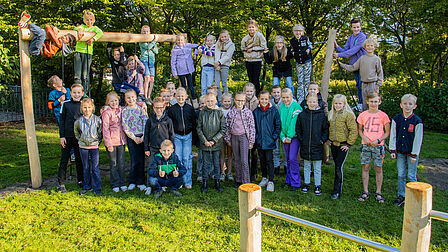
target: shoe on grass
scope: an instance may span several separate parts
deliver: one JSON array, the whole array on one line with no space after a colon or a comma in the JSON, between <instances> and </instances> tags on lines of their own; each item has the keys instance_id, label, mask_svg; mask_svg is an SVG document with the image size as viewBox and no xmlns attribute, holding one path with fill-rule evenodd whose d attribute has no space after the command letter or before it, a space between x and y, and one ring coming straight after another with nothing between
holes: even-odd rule
<instances>
[{"instance_id":1,"label":"shoe on grass","mask_svg":"<svg viewBox=\"0 0 448 252\"><path fill-rule=\"evenodd\" d=\"M120 188L118 187L114 187L112 190L113 192L118 193L120 190Z\"/></svg>"},{"instance_id":2,"label":"shoe on grass","mask_svg":"<svg viewBox=\"0 0 448 252\"><path fill-rule=\"evenodd\" d=\"M306 184L302 187L301 191L304 193L308 193L310 187L309 184Z\"/></svg>"},{"instance_id":3,"label":"shoe on grass","mask_svg":"<svg viewBox=\"0 0 448 252\"><path fill-rule=\"evenodd\" d=\"M127 186L122 186L120 187L121 191L123 191L124 192L128 190Z\"/></svg>"},{"instance_id":4,"label":"shoe on grass","mask_svg":"<svg viewBox=\"0 0 448 252\"><path fill-rule=\"evenodd\" d=\"M262 187L266 186L268 182L269 182L267 178L263 177L260 183L259 184L260 187Z\"/></svg>"},{"instance_id":5,"label":"shoe on grass","mask_svg":"<svg viewBox=\"0 0 448 252\"><path fill-rule=\"evenodd\" d=\"M136 185L135 184L131 184L128 186L128 190L134 190Z\"/></svg>"},{"instance_id":6,"label":"shoe on grass","mask_svg":"<svg viewBox=\"0 0 448 252\"><path fill-rule=\"evenodd\" d=\"M67 191L64 184L63 184L58 187L58 191L61 193L67 193Z\"/></svg>"},{"instance_id":7,"label":"shoe on grass","mask_svg":"<svg viewBox=\"0 0 448 252\"><path fill-rule=\"evenodd\" d=\"M404 205L405 201L405 197L404 197L400 195L401 196L396 197L398 198L392 203L400 207Z\"/></svg>"},{"instance_id":8,"label":"shoe on grass","mask_svg":"<svg viewBox=\"0 0 448 252\"><path fill-rule=\"evenodd\" d=\"M182 196L182 192L181 194L178 190L172 190L172 192L171 190L172 194L179 197Z\"/></svg>"},{"instance_id":9,"label":"shoe on grass","mask_svg":"<svg viewBox=\"0 0 448 252\"><path fill-rule=\"evenodd\" d=\"M161 191L156 191L154 194L154 198L156 198L156 199L160 197L163 193L163 190L159 190Z\"/></svg>"},{"instance_id":10,"label":"shoe on grass","mask_svg":"<svg viewBox=\"0 0 448 252\"><path fill-rule=\"evenodd\" d=\"M150 195L152 190L151 187L146 187L145 191L145 195Z\"/></svg>"},{"instance_id":11,"label":"shoe on grass","mask_svg":"<svg viewBox=\"0 0 448 252\"><path fill-rule=\"evenodd\" d=\"M340 194L338 193L334 193L331 195L331 199L335 200L340 198Z\"/></svg>"},{"instance_id":12,"label":"shoe on grass","mask_svg":"<svg viewBox=\"0 0 448 252\"><path fill-rule=\"evenodd\" d=\"M221 173L220 177L220 181L224 182L225 181L225 177L226 177L224 173Z\"/></svg>"},{"instance_id":13,"label":"shoe on grass","mask_svg":"<svg viewBox=\"0 0 448 252\"><path fill-rule=\"evenodd\" d=\"M143 184L139 185L137 185L137 188L141 189L139 190L142 191L146 189L146 186Z\"/></svg>"},{"instance_id":14,"label":"shoe on grass","mask_svg":"<svg viewBox=\"0 0 448 252\"><path fill-rule=\"evenodd\" d=\"M234 181L234 177L233 177L232 173L228 173L227 177L229 181Z\"/></svg>"},{"instance_id":15,"label":"shoe on grass","mask_svg":"<svg viewBox=\"0 0 448 252\"><path fill-rule=\"evenodd\" d=\"M89 191L84 189L80 191L79 194L79 195L83 195L87 193Z\"/></svg>"},{"instance_id":16,"label":"shoe on grass","mask_svg":"<svg viewBox=\"0 0 448 252\"><path fill-rule=\"evenodd\" d=\"M267 191L272 192L274 192L274 183L271 181L269 181L267 185Z\"/></svg>"},{"instance_id":17,"label":"shoe on grass","mask_svg":"<svg viewBox=\"0 0 448 252\"><path fill-rule=\"evenodd\" d=\"M202 180L202 176L198 176L197 179L198 182L202 182L203 178Z\"/></svg>"},{"instance_id":18,"label":"shoe on grass","mask_svg":"<svg viewBox=\"0 0 448 252\"><path fill-rule=\"evenodd\" d=\"M192 189L192 185L188 184L186 184L185 187L187 189Z\"/></svg>"},{"instance_id":19,"label":"shoe on grass","mask_svg":"<svg viewBox=\"0 0 448 252\"><path fill-rule=\"evenodd\" d=\"M317 194L317 196L321 195L322 191L320 187L321 186L315 186L314 192L316 196Z\"/></svg>"},{"instance_id":20,"label":"shoe on grass","mask_svg":"<svg viewBox=\"0 0 448 252\"><path fill-rule=\"evenodd\" d=\"M73 154L75 153L71 154L70 159L71 162L75 162L75 154Z\"/></svg>"},{"instance_id":21,"label":"shoe on grass","mask_svg":"<svg viewBox=\"0 0 448 252\"><path fill-rule=\"evenodd\" d=\"M96 190L98 191L94 191L94 194L98 196L103 196L103 194L101 190Z\"/></svg>"}]
</instances>

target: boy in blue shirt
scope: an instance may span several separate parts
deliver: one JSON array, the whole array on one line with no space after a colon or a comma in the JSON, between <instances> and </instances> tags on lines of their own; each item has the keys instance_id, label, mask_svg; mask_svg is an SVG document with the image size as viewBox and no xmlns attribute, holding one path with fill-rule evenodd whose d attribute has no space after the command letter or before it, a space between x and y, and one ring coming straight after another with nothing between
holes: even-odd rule
<instances>
[{"instance_id":1,"label":"boy in blue shirt","mask_svg":"<svg viewBox=\"0 0 448 252\"><path fill-rule=\"evenodd\" d=\"M54 110L54 113L59 125L60 117L60 112L62 103L66 100L70 100L71 98L69 89L64 87L64 85L62 81L57 75L53 75L48 79L47 84L48 82L48 87L50 87L54 88L49 94L48 107L50 110Z\"/></svg>"},{"instance_id":2,"label":"boy in blue shirt","mask_svg":"<svg viewBox=\"0 0 448 252\"><path fill-rule=\"evenodd\" d=\"M401 99L400 107L402 108L403 112L394 117L391 124L391 129L389 147L393 159L397 158L398 180L398 196L394 203L398 206L402 206L405 201L406 169L408 169L408 178L409 182L417 182L417 170L418 158L421 148L423 136L423 124L420 118L412 112L417 106L417 97L411 94L406 94Z\"/></svg>"}]
</instances>

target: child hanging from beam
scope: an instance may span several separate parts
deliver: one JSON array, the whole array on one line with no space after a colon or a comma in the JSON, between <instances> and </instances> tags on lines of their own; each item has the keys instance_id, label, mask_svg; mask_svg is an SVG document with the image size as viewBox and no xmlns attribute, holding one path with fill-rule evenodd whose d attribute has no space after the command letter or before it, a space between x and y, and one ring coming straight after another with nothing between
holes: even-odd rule
<instances>
[{"instance_id":1,"label":"child hanging from beam","mask_svg":"<svg viewBox=\"0 0 448 252\"><path fill-rule=\"evenodd\" d=\"M58 38L59 29L53 26L46 25L45 30L38 26L33 23L29 23L31 16L25 11L23 11L19 23L19 28L28 28L34 35L30 43L29 48L29 53L32 55L41 55L44 57L50 57L62 49L62 53L64 57L71 53L72 51L69 46L72 45L76 46L76 38L71 34L67 34L62 36ZM46 39L47 35L49 39Z\"/></svg>"}]
</instances>

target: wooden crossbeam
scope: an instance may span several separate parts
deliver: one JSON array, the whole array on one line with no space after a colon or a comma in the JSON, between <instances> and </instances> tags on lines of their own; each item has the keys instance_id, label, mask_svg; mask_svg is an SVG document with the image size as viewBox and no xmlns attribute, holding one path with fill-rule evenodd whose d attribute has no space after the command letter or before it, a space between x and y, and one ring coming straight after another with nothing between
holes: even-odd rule
<instances>
[{"instance_id":1,"label":"wooden crossbeam","mask_svg":"<svg viewBox=\"0 0 448 252\"><path fill-rule=\"evenodd\" d=\"M102 42L106 42L127 43L146 42L150 42L154 40L158 42L175 42L176 38L176 35L160 34L137 34L131 33L109 32L104 32L104 36L97 41ZM31 40L33 33L28 29L21 29L21 39L25 41ZM73 35L77 38L77 31L71 30L60 30L57 36L59 37L69 33ZM88 32L84 32L84 35L80 41L86 41L93 37L96 33Z\"/></svg>"}]
</instances>

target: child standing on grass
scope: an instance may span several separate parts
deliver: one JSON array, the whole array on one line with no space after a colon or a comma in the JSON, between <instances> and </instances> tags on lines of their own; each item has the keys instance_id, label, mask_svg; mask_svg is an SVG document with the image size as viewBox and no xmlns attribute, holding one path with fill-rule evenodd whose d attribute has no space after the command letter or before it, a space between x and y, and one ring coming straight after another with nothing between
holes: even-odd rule
<instances>
[{"instance_id":1,"label":"child standing on grass","mask_svg":"<svg viewBox=\"0 0 448 252\"><path fill-rule=\"evenodd\" d=\"M81 110L83 115L75 121L74 128L75 136L78 141L80 154L83 166L83 174L84 178L83 189L78 193L81 195L85 194L89 190L93 189L95 194L100 196L103 195L101 191L101 179L99 167L99 145L102 139L102 120L92 112L96 109L95 108L93 99L89 98L84 98L81 103Z\"/></svg>"},{"instance_id":2,"label":"child standing on grass","mask_svg":"<svg viewBox=\"0 0 448 252\"><path fill-rule=\"evenodd\" d=\"M202 55L201 60L201 65L202 69L201 76L201 95L205 95L207 92L207 87L213 85L215 68L214 70L215 54L215 46L216 38L212 35L208 35L206 39L206 44L198 47L198 53Z\"/></svg>"},{"instance_id":3,"label":"child standing on grass","mask_svg":"<svg viewBox=\"0 0 448 252\"><path fill-rule=\"evenodd\" d=\"M264 58L267 64L273 64L273 85L280 85L280 79L285 77L286 83L286 87L291 89L294 96L294 87L292 81L292 67L290 61L293 57L290 49L286 47L284 37L278 35L275 39L275 44L271 53L270 54L268 48L264 52Z\"/></svg>"},{"instance_id":4,"label":"child standing on grass","mask_svg":"<svg viewBox=\"0 0 448 252\"><path fill-rule=\"evenodd\" d=\"M234 179L232 173L232 165L233 155L231 146L230 146L225 143L223 143L223 147L221 151L221 174L220 179L221 181L225 181L225 172L227 169L227 176L228 180L233 181L234 181ZM227 118L227 116L230 111L233 104L233 99L231 94L229 93L225 93L222 95L221 104L221 108L224 114L225 118Z\"/></svg>"},{"instance_id":5,"label":"child standing on grass","mask_svg":"<svg viewBox=\"0 0 448 252\"><path fill-rule=\"evenodd\" d=\"M196 139L195 144L198 148L197 165L197 181L201 183L203 182L202 174L203 164L203 158L202 151L200 147L200 143L197 135L196 134ZM199 118L200 113L205 107L206 94L199 97L199 107L196 111L195 109L196 114L196 118ZM196 133L197 134L197 130Z\"/></svg>"},{"instance_id":6,"label":"child standing on grass","mask_svg":"<svg viewBox=\"0 0 448 252\"><path fill-rule=\"evenodd\" d=\"M293 31L294 37L290 41L291 50L296 62L296 69L298 78L297 97L297 101L300 105L307 95L308 85L310 82L312 67L312 54L311 56L312 45L308 37L304 35L305 29L303 25L298 24L293 27Z\"/></svg>"},{"instance_id":7,"label":"child standing on grass","mask_svg":"<svg viewBox=\"0 0 448 252\"><path fill-rule=\"evenodd\" d=\"M295 191L299 189L301 185L299 164L297 158L300 145L295 129L298 115L302 112L302 108L293 98L292 92L289 88L282 89L282 99L283 103L280 107L281 129L280 138L282 142L287 162L287 168L285 185L291 186L291 190Z\"/></svg>"},{"instance_id":8,"label":"child standing on grass","mask_svg":"<svg viewBox=\"0 0 448 252\"><path fill-rule=\"evenodd\" d=\"M378 45L375 38L369 38L363 42L363 46L367 52L367 54L362 56L352 65L340 64L346 70L351 72L359 70L362 82L362 89L363 111L367 110L368 106L365 99L368 93L375 92L379 92L379 87L382 86L383 80L383 72L382 68L381 59L373 53Z\"/></svg>"},{"instance_id":9,"label":"child standing on grass","mask_svg":"<svg viewBox=\"0 0 448 252\"><path fill-rule=\"evenodd\" d=\"M342 196L343 174L343 167L351 146L355 144L358 134L356 122L356 117L350 107L345 96L341 94L336 94L333 98L332 107L328 115L329 129L329 143L331 146L331 151L335 166L334 188L330 198L334 199L338 199Z\"/></svg>"},{"instance_id":10,"label":"child standing on grass","mask_svg":"<svg viewBox=\"0 0 448 252\"><path fill-rule=\"evenodd\" d=\"M126 136L126 140L131 160L131 165L129 175L129 183L128 190L134 190L136 185L137 185L140 190L144 190L146 188L145 184L144 161L144 130L145 124L148 118L146 110L136 104L137 96L135 91L129 88L125 93L126 107L122 111L122 126Z\"/></svg>"},{"instance_id":11,"label":"child standing on grass","mask_svg":"<svg viewBox=\"0 0 448 252\"><path fill-rule=\"evenodd\" d=\"M140 57L145 69L144 76L144 96L149 102L151 99L151 95L153 87L154 82L155 70L155 55L159 53L158 49L157 44L155 40L149 42L140 42L139 44L141 51L141 57ZM150 27L147 25L143 25L141 29L141 34L150 34Z\"/></svg>"},{"instance_id":12,"label":"child standing on grass","mask_svg":"<svg viewBox=\"0 0 448 252\"><path fill-rule=\"evenodd\" d=\"M335 53L333 54L335 58L342 57L350 57L349 65L352 65L363 55L367 54L364 48L363 49L363 44L367 37L365 33L361 31L361 22L359 18L353 18L350 22L351 30L353 33L347 40L344 48L341 48L335 40L335 49L340 53ZM362 105L365 101L363 100L362 91L362 85L361 78L359 70L354 71L354 76L356 84L358 95L358 111L362 111Z\"/></svg>"},{"instance_id":13,"label":"child standing on grass","mask_svg":"<svg viewBox=\"0 0 448 252\"><path fill-rule=\"evenodd\" d=\"M194 108L190 105L185 102L188 97L187 92L184 88L181 87L176 90L177 104L173 105L169 108L167 113L169 117L172 121L174 130L174 143L176 147L175 152L177 156L182 162L187 171L183 178L185 188L190 189L192 188L192 141L193 131L196 130L197 123L196 114Z\"/></svg>"},{"instance_id":14,"label":"child standing on grass","mask_svg":"<svg viewBox=\"0 0 448 252\"><path fill-rule=\"evenodd\" d=\"M281 123L280 116L277 109L270 103L270 93L266 90L262 90L259 95L259 105L253 112L254 116L256 133L255 142L255 146L259 155L262 174L262 180L259 185L261 187L267 186L267 191L272 192L274 191L274 174L273 151L277 146L276 143L279 137L281 129Z\"/></svg>"},{"instance_id":15,"label":"child standing on grass","mask_svg":"<svg viewBox=\"0 0 448 252\"><path fill-rule=\"evenodd\" d=\"M155 190L154 198L159 198L163 193L162 187L169 187L172 193L176 196L183 196L178 190L182 185L183 181L182 177L186 174L186 170L182 163L174 152L174 148L173 144L170 140L166 139L161 143L160 148L160 152L154 156L154 161L150 165L148 170L148 174L149 186Z\"/></svg>"},{"instance_id":16,"label":"child standing on grass","mask_svg":"<svg viewBox=\"0 0 448 252\"><path fill-rule=\"evenodd\" d=\"M232 41L229 33L226 29L220 32L217 44L216 43L215 60L214 66L215 68L215 83L218 87L218 98L222 97L222 93L229 93L227 83L229 72L229 70L235 49L235 45Z\"/></svg>"},{"instance_id":17,"label":"child standing on grass","mask_svg":"<svg viewBox=\"0 0 448 252\"><path fill-rule=\"evenodd\" d=\"M286 164L284 155L282 161L280 157L281 149L280 138L278 138L276 142L276 147L273 152L274 166L274 172L276 176L278 176L280 172L281 160L285 166L285 175L286 173ZM272 88L272 93L271 91L272 96L271 101L272 106L276 108L278 112L280 109L281 104L283 104L281 97L282 89L280 85L274 85Z\"/></svg>"},{"instance_id":18,"label":"child standing on grass","mask_svg":"<svg viewBox=\"0 0 448 252\"><path fill-rule=\"evenodd\" d=\"M200 142L200 149L202 150L203 166L202 175L203 181L203 185L200 192L208 192L208 167L213 167L211 173L215 183L215 189L222 193L223 189L220 185L219 179L220 175L220 152L223 142L223 137L226 131L226 120L222 111L217 106L216 96L213 94L206 94L206 107L201 112L199 116L197 128L198 135Z\"/></svg>"},{"instance_id":19,"label":"child standing on grass","mask_svg":"<svg viewBox=\"0 0 448 252\"><path fill-rule=\"evenodd\" d=\"M125 152L126 136L122 127L122 119L121 115L123 108L119 104L120 99L117 93L113 92L107 93L106 104L110 107L102 113L103 131L104 144L106 148L109 157L110 173L110 181L112 186L112 190L117 193L120 189L123 191L127 191L125 169Z\"/></svg>"},{"instance_id":20,"label":"child standing on grass","mask_svg":"<svg viewBox=\"0 0 448 252\"><path fill-rule=\"evenodd\" d=\"M49 87L53 88L49 95L48 108L53 110L59 125L60 120L60 116L61 104L66 100L70 100L71 98L69 89L64 87L64 83L62 81L57 75L54 75L49 78L47 82Z\"/></svg>"},{"instance_id":21,"label":"child standing on grass","mask_svg":"<svg viewBox=\"0 0 448 252\"><path fill-rule=\"evenodd\" d=\"M226 120L226 133L224 138L228 146L232 147L233 155L235 159L236 183L237 186L247 183L250 183L250 173L248 161L249 150L253 149L253 146L255 142L255 125L252 112L248 107L244 105L246 101L246 95L239 91L235 96L235 105L228 114Z\"/></svg>"},{"instance_id":22,"label":"child standing on grass","mask_svg":"<svg viewBox=\"0 0 448 252\"><path fill-rule=\"evenodd\" d=\"M304 159L304 172L305 182L301 192L306 193L309 191L310 187L311 163L313 163L314 173L314 178L315 186L314 191L315 195L321 195L322 192L321 187L321 167L324 154L323 144L328 140L328 123L327 118L323 110L319 110L318 99L317 95L309 94L307 97L307 107L298 117L296 127L297 138L301 144L300 153L301 158Z\"/></svg>"},{"instance_id":23,"label":"child standing on grass","mask_svg":"<svg viewBox=\"0 0 448 252\"><path fill-rule=\"evenodd\" d=\"M74 123L81 115L81 105L80 100L84 94L82 85L78 84L71 85L71 93L72 99L67 101L62 104L60 117L59 130L61 149L61 157L59 166L58 179L59 184L58 191L65 193L67 192L65 187L66 173L68 161L70 157L70 152L72 148L74 149L78 186L82 187L84 178L83 177L83 171L81 159L79 151L78 141L75 137L74 130Z\"/></svg>"},{"instance_id":24,"label":"child standing on grass","mask_svg":"<svg viewBox=\"0 0 448 252\"><path fill-rule=\"evenodd\" d=\"M95 17L93 13L89 11L85 11L83 17L83 24L74 28L74 30L78 32L78 39L74 56L74 84L82 84L86 94L88 94L90 90L90 80L89 82L90 74L90 67L92 62L93 50L93 42L98 40L103 36L103 32L96 26L94 26L95 21ZM92 32L96 34L93 37L87 41L80 41L84 35L84 32Z\"/></svg>"},{"instance_id":25,"label":"child standing on grass","mask_svg":"<svg viewBox=\"0 0 448 252\"><path fill-rule=\"evenodd\" d=\"M246 96L246 101L245 106L250 110L253 112L257 107L259 104L259 102L256 95L256 90L254 84L249 82L250 83L247 83L243 90ZM249 151L249 156L250 164L249 162L250 176L250 180L251 182L255 182L257 174L257 166L258 166L256 149L254 148L253 148L247 151Z\"/></svg>"},{"instance_id":26,"label":"child standing on grass","mask_svg":"<svg viewBox=\"0 0 448 252\"><path fill-rule=\"evenodd\" d=\"M401 107L403 112L395 116L392 121L389 148L391 152L391 157L397 159L398 181L398 196L394 203L396 205L401 207L405 201L406 167L408 171L408 175L407 175L409 182L417 182L417 171L418 159L421 148L423 137L423 124L420 118L412 112L417 106L417 97L411 94L406 94L401 99Z\"/></svg>"},{"instance_id":27,"label":"child standing on grass","mask_svg":"<svg viewBox=\"0 0 448 252\"><path fill-rule=\"evenodd\" d=\"M176 37L176 43L173 48L171 54L171 67L172 73L175 79L179 79L183 88L187 89L187 84L190 91L193 101L193 105L196 109L198 106L197 100L193 84L192 73L195 71L193 62L192 53L191 49L195 49L199 46L196 44L187 43L186 36L183 34L177 34Z\"/></svg>"},{"instance_id":28,"label":"child standing on grass","mask_svg":"<svg viewBox=\"0 0 448 252\"><path fill-rule=\"evenodd\" d=\"M145 67L143 63L138 59L138 57L134 55L135 56L130 56L128 60L127 71L127 82L131 85L136 86L134 87L138 88L139 92L137 96L137 101L142 102L140 101L145 101L144 86L144 79L143 75L145 72Z\"/></svg>"},{"instance_id":29,"label":"child standing on grass","mask_svg":"<svg viewBox=\"0 0 448 252\"><path fill-rule=\"evenodd\" d=\"M249 82L255 86L255 89L257 96L260 91L260 84L259 79L261 71L263 57L263 53L267 48L267 43L264 35L257 31L259 26L255 20L250 20L247 26L248 34L242 39L241 44L241 50L243 51Z\"/></svg>"},{"instance_id":30,"label":"child standing on grass","mask_svg":"<svg viewBox=\"0 0 448 252\"><path fill-rule=\"evenodd\" d=\"M381 189L383 180L383 172L382 168L385 154L384 141L390 134L390 121L388 116L382 111L378 109L378 108L381 103L381 98L379 93L369 93L366 100L369 106L368 110L361 113L357 118L358 126L358 133L362 139L361 154L363 192L358 198L358 200L364 202L369 198L369 193L368 189L370 165L372 159L373 160L376 176L376 189L375 198L377 202L384 203L385 200L381 193Z\"/></svg>"}]
</instances>

